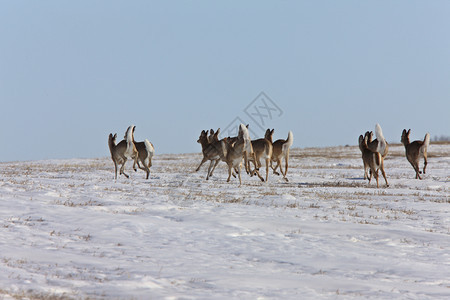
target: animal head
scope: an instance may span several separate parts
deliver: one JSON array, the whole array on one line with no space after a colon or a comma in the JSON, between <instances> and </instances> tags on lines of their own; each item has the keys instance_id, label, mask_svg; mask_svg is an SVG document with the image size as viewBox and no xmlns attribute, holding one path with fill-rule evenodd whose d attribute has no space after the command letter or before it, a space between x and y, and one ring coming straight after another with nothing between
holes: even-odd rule
<instances>
[{"instance_id":1,"label":"animal head","mask_svg":"<svg viewBox=\"0 0 450 300\"><path fill-rule=\"evenodd\" d=\"M365 136L361 135L359 137L358 144L361 151L363 151L365 149L365 145L364 140L365 142L365 137L367 137L367 133Z\"/></svg>"},{"instance_id":2,"label":"animal head","mask_svg":"<svg viewBox=\"0 0 450 300\"><path fill-rule=\"evenodd\" d=\"M114 136L111 132L109 135L109 140L110 140L114 142L115 142L117 137L117 133L114 134Z\"/></svg>"},{"instance_id":3,"label":"animal head","mask_svg":"<svg viewBox=\"0 0 450 300\"><path fill-rule=\"evenodd\" d=\"M267 129L265 133L265 134L264 138L270 141L271 143L273 138L274 129L270 130L271 129Z\"/></svg>"},{"instance_id":4,"label":"animal head","mask_svg":"<svg viewBox=\"0 0 450 300\"><path fill-rule=\"evenodd\" d=\"M371 131L366 131L365 135L364 136L365 139L367 136L367 140L369 144L373 139L373 132Z\"/></svg>"},{"instance_id":5,"label":"animal head","mask_svg":"<svg viewBox=\"0 0 450 300\"><path fill-rule=\"evenodd\" d=\"M204 130L203 129L200 135L198 141L197 139L197 143L201 143L206 140L206 142L208 138L207 136L207 132Z\"/></svg>"},{"instance_id":6,"label":"animal head","mask_svg":"<svg viewBox=\"0 0 450 300\"><path fill-rule=\"evenodd\" d=\"M407 132L406 129L404 129L402 133L402 135L401 140L402 144L407 145L410 143L409 137L411 129L410 128Z\"/></svg>"},{"instance_id":7,"label":"animal head","mask_svg":"<svg viewBox=\"0 0 450 300\"><path fill-rule=\"evenodd\" d=\"M219 141L220 128L219 127L215 133L214 133L212 137L211 142L218 141Z\"/></svg>"},{"instance_id":8,"label":"animal head","mask_svg":"<svg viewBox=\"0 0 450 300\"><path fill-rule=\"evenodd\" d=\"M214 135L215 133L213 129L210 129L208 137L208 141L210 144L213 140Z\"/></svg>"}]
</instances>

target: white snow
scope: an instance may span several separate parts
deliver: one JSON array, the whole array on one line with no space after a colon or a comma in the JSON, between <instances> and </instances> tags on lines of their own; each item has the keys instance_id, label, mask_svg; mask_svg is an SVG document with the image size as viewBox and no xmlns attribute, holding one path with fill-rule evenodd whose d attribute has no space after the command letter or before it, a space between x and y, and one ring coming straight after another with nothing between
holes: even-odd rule
<instances>
[{"instance_id":1,"label":"white snow","mask_svg":"<svg viewBox=\"0 0 450 300\"><path fill-rule=\"evenodd\" d=\"M243 176L241 188L237 178L226 184L227 172L224 162L220 164L212 178L206 182L206 167L194 173L202 154L155 155L150 180L145 180L145 172L132 173L129 180L122 176L115 182L113 164L110 158L58 160L0 163L0 299L66 297L70 298L171 299L310 299L367 298L449 299L450 292L450 145L430 145L428 150L429 162L424 180L416 180L414 171L405 158L403 146L392 144L384 164L390 187L386 188L382 178L379 189L363 180L363 169L359 147L291 149L287 182L270 172L269 183L263 183L256 177ZM125 167L131 171L131 161Z\"/></svg>"}]
</instances>

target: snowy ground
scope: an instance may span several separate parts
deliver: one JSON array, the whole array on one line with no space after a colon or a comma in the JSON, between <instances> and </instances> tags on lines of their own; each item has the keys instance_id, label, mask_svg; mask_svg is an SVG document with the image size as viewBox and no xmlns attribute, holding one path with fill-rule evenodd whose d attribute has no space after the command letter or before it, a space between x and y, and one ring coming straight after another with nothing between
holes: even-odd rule
<instances>
[{"instance_id":1,"label":"snowy ground","mask_svg":"<svg viewBox=\"0 0 450 300\"><path fill-rule=\"evenodd\" d=\"M391 146L385 165L390 187L386 189L382 178L378 189L364 181L360 152L357 147L292 149L287 183L271 173L268 183L262 183L255 177L243 176L243 185L239 188L237 178L227 184L225 163L221 163L210 180L206 181L206 165L197 173L193 172L202 158L200 154L160 155L155 156L150 181L144 180L144 171L131 171L131 162L126 165L131 177L113 180L113 164L109 158L0 163L0 298L43 298L200 299L301 299L370 298L385 299L402 298L415 299L450 299L450 145L431 145L429 149L429 165L423 181L415 180L413 169L405 159L403 146Z\"/></svg>"}]
</instances>

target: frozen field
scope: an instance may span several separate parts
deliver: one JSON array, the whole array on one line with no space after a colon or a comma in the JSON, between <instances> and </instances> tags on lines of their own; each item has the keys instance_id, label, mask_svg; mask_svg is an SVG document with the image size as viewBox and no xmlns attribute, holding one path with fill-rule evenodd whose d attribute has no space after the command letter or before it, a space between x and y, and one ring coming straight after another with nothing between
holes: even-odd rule
<instances>
[{"instance_id":1,"label":"frozen field","mask_svg":"<svg viewBox=\"0 0 450 300\"><path fill-rule=\"evenodd\" d=\"M0 163L0 298L83 299L87 298L154 299L328 299L365 298L388 299L450 299L450 144L437 145L432 143L429 148L429 164L423 181L415 180L414 170L405 159L403 145L392 146L384 165L390 185L387 189L381 177L379 189L363 180L362 161L358 147L292 149L287 183L270 172L269 183L261 183L258 178L243 174L243 184L239 188L237 179L226 183L227 171L224 163L220 163L211 179L206 181L206 163L198 173L193 172L201 159L201 154L155 155L150 180L146 181L143 170L131 171L131 162L126 167L131 179L122 176L115 182L111 158L58 160Z\"/></svg>"}]
</instances>

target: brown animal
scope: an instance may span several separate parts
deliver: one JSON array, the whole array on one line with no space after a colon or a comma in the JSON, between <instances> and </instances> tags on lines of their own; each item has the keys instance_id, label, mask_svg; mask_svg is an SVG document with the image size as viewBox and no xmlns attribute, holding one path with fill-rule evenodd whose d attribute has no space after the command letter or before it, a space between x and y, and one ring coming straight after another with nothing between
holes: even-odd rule
<instances>
[{"instance_id":1,"label":"brown animal","mask_svg":"<svg viewBox=\"0 0 450 300\"><path fill-rule=\"evenodd\" d=\"M360 135L359 138L359 147L362 153L362 157L364 168L364 179L369 179L369 185L373 174L377 182L377 188L379 188L379 179L378 170L380 170L385 180L387 188L389 186L384 169L384 160L382 156L379 152L372 151L368 146L367 142L369 137ZM371 169L370 175L367 175L367 169Z\"/></svg>"},{"instance_id":2,"label":"brown animal","mask_svg":"<svg viewBox=\"0 0 450 300\"><path fill-rule=\"evenodd\" d=\"M375 131L376 135L376 139L372 141L373 137L373 132L371 131L367 131L365 135L366 136L368 137L367 144L368 148L375 152L379 152L383 157L384 158L387 156L389 147L383 135L381 127L379 124L376 124Z\"/></svg>"},{"instance_id":3,"label":"brown animal","mask_svg":"<svg viewBox=\"0 0 450 300\"><path fill-rule=\"evenodd\" d=\"M430 141L430 134L426 133L423 141L418 140L410 143L409 137L411 129L410 128L407 132L405 128L402 133L401 142L405 147L406 157L414 169L416 173L416 179L422 179L420 175L421 173L419 168L419 164L420 156L424 156L424 161L423 174L425 174L427 163L427 149L429 145Z\"/></svg>"},{"instance_id":4,"label":"brown animal","mask_svg":"<svg viewBox=\"0 0 450 300\"><path fill-rule=\"evenodd\" d=\"M124 171L124 167L126 162L128 158L133 159L136 164L138 157L138 152L133 141L134 139L133 134L134 128L134 124L128 127L125 135L124 140L120 141L116 146L116 142L117 134L112 135L112 133L109 134L108 143L112 159L114 163L115 169L115 179L117 179L117 175L118 165L120 164L122 165L120 169L120 175L122 174L129 178L129 176Z\"/></svg>"},{"instance_id":5,"label":"brown animal","mask_svg":"<svg viewBox=\"0 0 450 300\"><path fill-rule=\"evenodd\" d=\"M150 168L152 165L152 158L155 152L154 148L152 143L146 139L142 142L138 142L134 141L135 146L138 152L138 158L133 165L133 168L136 172L137 170L135 166L137 162L138 167L143 170L146 171L146 179L150 178L149 177L150 172ZM134 132L135 128L134 126L133 133L133 141L134 139ZM143 166L140 165L139 162L140 160Z\"/></svg>"},{"instance_id":6,"label":"brown animal","mask_svg":"<svg viewBox=\"0 0 450 300\"><path fill-rule=\"evenodd\" d=\"M223 141L218 141L219 130L215 133L215 137L209 139L208 136L207 131L203 130L201 133L197 142L201 144L202 148L203 158L199 166L195 171L197 172L206 161L211 160L206 179L208 180L211 175L214 166L218 164L218 162L226 156L226 142L222 140ZM211 143L208 141L212 139L213 140Z\"/></svg>"},{"instance_id":7,"label":"brown animal","mask_svg":"<svg viewBox=\"0 0 450 300\"><path fill-rule=\"evenodd\" d=\"M251 147L251 140L248 131L247 127L245 125L241 124L239 128L239 132L237 140L234 144L226 143L227 147L226 162L228 166L228 177L227 182L229 182L232 174L232 169L237 169L239 179L240 187L242 183L241 178L241 166L243 157L245 157L246 153ZM250 147L247 145L250 144Z\"/></svg>"},{"instance_id":8,"label":"brown animal","mask_svg":"<svg viewBox=\"0 0 450 300\"><path fill-rule=\"evenodd\" d=\"M269 168L271 161L273 150L272 142L265 138L261 138L263 139L259 139L251 141L255 159L253 162L256 168L252 171L250 171L250 174L252 176L256 174L263 182L264 178L259 174L259 169L262 165L261 164L261 158L265 159L266 165L266 176L265 181L267 182L268 180ZM248 161L248 169L250 170L250 161ZM267 135L270 130L271 129L267 129L266 134Z\"/></svg>"},{"instance_id":9,"label":"brown animal","mask_svg":"<svg viewBox=\"0 0 450 300\"><path fill-rule=\"evenodd\" d=\"M282 173L284 180L288 181L287 177L286 177L288 169L289 154L290 148L293 143L293 135L292 131L289 131L287 140L280 139L272 143L273 147L272 157L271 161L271 165L273 169L274 174L281 175L275 170L279 167L281 173ZM272 129L271 131L267 129L266 133L265 138L271 142L272 142L273 138L273 134L274 130ZM285 161L285 168L284 173L282 167L282 161L283 157ZM272 165L272 162L276 162L277 164L274 168Z\"/></svg>"}]
</instances>

